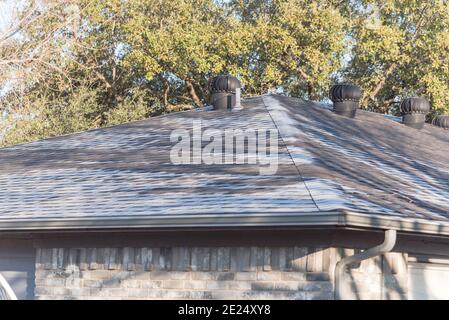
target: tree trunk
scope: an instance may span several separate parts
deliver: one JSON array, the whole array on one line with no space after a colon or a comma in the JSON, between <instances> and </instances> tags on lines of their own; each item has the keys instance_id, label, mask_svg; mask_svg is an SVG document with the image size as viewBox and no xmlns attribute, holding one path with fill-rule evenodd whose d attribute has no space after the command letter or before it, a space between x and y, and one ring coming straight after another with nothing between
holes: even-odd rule
<instances>
[{"instance_id":1,"label":"tree trunk","mask_svg":"<svg viewBox=\"0 0 449 320\"><path fill-rule=\"evenodd\" d=\"M370 100L374 100L377 95L383 87L385 84L388 78L395 70L397 66L397 64L396 63L392 63L387 69L376 86L371 94L365 97L362 101L362 105L365 106Z\"/></svg>"},{"instance_id":2,"label":"tree trunk","mask_svg":"<svg viewBox=\"0 0 449 320\"><path fill-rule=\"evenodd\" d=\"M198 107L202 107L204 106L197 94L192 82L192 80L188 79L185 80L188 92L191 97L193 101Z\"/></svg>"},{"instance_id":3,"label":"tree trunk","mask_svg":"<svg viewBox=\"0 0 449 320\"><path fill-rule=\"evenodd\" d=\"M166 108L169 104L168 99L169 101L169 97L170 85L168 81L169 80L163 79L164 85L164 93L163 97L164 101L164 105Z\"/></svg>"},{"instance_id":4,"label":"tree trunk","mask_svg":"<svg viewBox=\"0 0 449 320\"><path fill-rule=\"evenodd\" d=\"M315 94L315 89L312 83L311 82L307 82L307 87L309 100L318 100Z\"/></svg>"}]
</instances>

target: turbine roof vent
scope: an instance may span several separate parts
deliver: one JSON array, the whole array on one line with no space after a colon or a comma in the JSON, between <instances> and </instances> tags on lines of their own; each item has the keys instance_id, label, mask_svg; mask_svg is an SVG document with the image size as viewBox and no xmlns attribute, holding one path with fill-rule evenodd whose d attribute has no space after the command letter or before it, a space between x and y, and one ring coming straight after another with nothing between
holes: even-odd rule
<instances>
[{"instance_id":1,"label":"turbine roof vent","mask_svg":"<svg viewBox=\"0 0 449 320\"><path fill-rule=\"evenodd\" d=\"M419 97L413 97L411 98L407 98L402 101L400 106L400 110L403 116L403 124L418 129L423 129L426 118L426 116L430 111L431 107L429 102L425 98Z\"/></svg>"},{"instance_id":2,"label":"turbine roof vent","mask_svg":"<svg viewBox=\"0 0 449 320\"><path fill-rule=\"evenodd\" d=\"M333 103L333 110L335 113L345 117L354 118L356 114L357 109L359 106L359 102L362 96L362 91L358 86L350 84L337 84L330 89L329 96Z\"/></svg>"},{"instance_id":3,"label":"turbine roof vent","mask_svg":"<svg viewBox=\"0 0 449 320\"><path fill-rule=\"evenodd\" d=\"M339 84L333 86L330 91L330 99L334 102L352 101L359 102L362 96L362 93L359 87L355 85L351 84Z\"/></svg>"},{"instance_id":4,"label":"turbine roof vent","mask_svg":"<svg viewBox=\"0 0 449 320\"><path fill-rule=\"evenodd\" d=\"M211 93L225 92L230 93L235 93L237 88L241 88L241 84L239 80L235 77L230 75L220 75L213 78L210 84L210 89Z\"/></svg>"},{"instance_id":5,"label":"turbine roof vent","mask_svg":"<svg viewBox=\"0 0 449 320\"><path fill-rule=\"evenodd\" d=\"M443 116L439 116L433 120L433 124L440 127L445 129L449 129L449 115L441 115Z\"/></svg>"}]
</instances>

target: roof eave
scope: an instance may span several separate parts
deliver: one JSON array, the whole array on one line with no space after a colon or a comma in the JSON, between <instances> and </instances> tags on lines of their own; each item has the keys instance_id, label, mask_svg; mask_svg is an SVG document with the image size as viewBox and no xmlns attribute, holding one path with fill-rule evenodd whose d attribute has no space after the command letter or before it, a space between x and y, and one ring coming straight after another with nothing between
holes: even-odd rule
<instances>
[{"instance_id":1,"label":"roof eave","mask_svg":"<svg viewBox=\"0 0 449 320\"><path fill-rule=\"evenodd\" d=\"M21 232L69 230L109 230L132 229L197 228L222 228L231 227L235 228L256 227L333 227L375 229L392 229L403 232L443 236L449 236L449 223L443 222L430 221L423 219L403 218L395 216L390 216L344 211L298 213L270 213L236 214L185 215L164 215L154 216L89 218L89 217L54 219L0 219L0 232L13 231Z\"/></svg>"}]
</instances>

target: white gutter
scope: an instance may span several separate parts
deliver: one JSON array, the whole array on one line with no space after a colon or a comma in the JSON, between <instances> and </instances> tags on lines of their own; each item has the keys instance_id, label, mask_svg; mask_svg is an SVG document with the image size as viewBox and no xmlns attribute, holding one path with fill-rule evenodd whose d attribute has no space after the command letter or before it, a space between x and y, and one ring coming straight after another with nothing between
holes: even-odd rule
<instances>
[{"instance_id":1,"label":"white gutter","mask_svg":"<svg viewBox=\"0 0 449 320\"><path fill-rule=\"evenodd\" d=\"M5 291L10 300L18 300L17 297L12 289L9 284L4 277L0 274L0 288L3 288Z\"/></svg>"},{"instance_id":2,"label":"white gutter","mask_svg":"<svg viewBox=\"0 0 449 320\"><path fill-rule=\"evenodd\" d=\"M383 243L379 245L372 248L366 250L361 253L341 259L336 265L335 270L335 300L343 300L347 299L344 293L344 283L343 278L348 265L354 263L358 263L364 260L375 257L388 252L392 250L396 243L396 230L385 230L385 238Z\"/></svg>"}]
</instances>

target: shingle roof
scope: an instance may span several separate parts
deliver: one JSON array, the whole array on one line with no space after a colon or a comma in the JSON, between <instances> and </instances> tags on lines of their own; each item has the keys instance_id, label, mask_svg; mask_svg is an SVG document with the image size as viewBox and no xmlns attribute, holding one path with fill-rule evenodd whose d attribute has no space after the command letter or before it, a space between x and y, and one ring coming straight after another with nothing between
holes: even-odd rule
<instances>
[{"instance_id":1,"label":"shingle roof","mask_svg":"<svg viewBox=\"0 0 449 320\"><path fill-rule=\"evenodd\" d=\"M0 150L0 229L20 229L98 227L204 226L217 224L230 225L346 225L357 219L359 226L370 226L379 221L411 231L419 223L429 222L433 233L449 232L449 135L447 131L428 125L420 131L403 126L396 119L360 110L354 120L335 115L327 106L280 96L265 96L244 100L244 109L233 112L196 110L171 114L142 121L19 145ZM247 128L276 129L279 133L279 169L275 175L260 175L260 164L204 165L175 165L170 162L170 151L174 143L170 141L170 133L175 129L192 130L192 120L202 120L203 129Z\"/></svg>"}]
</instances>

